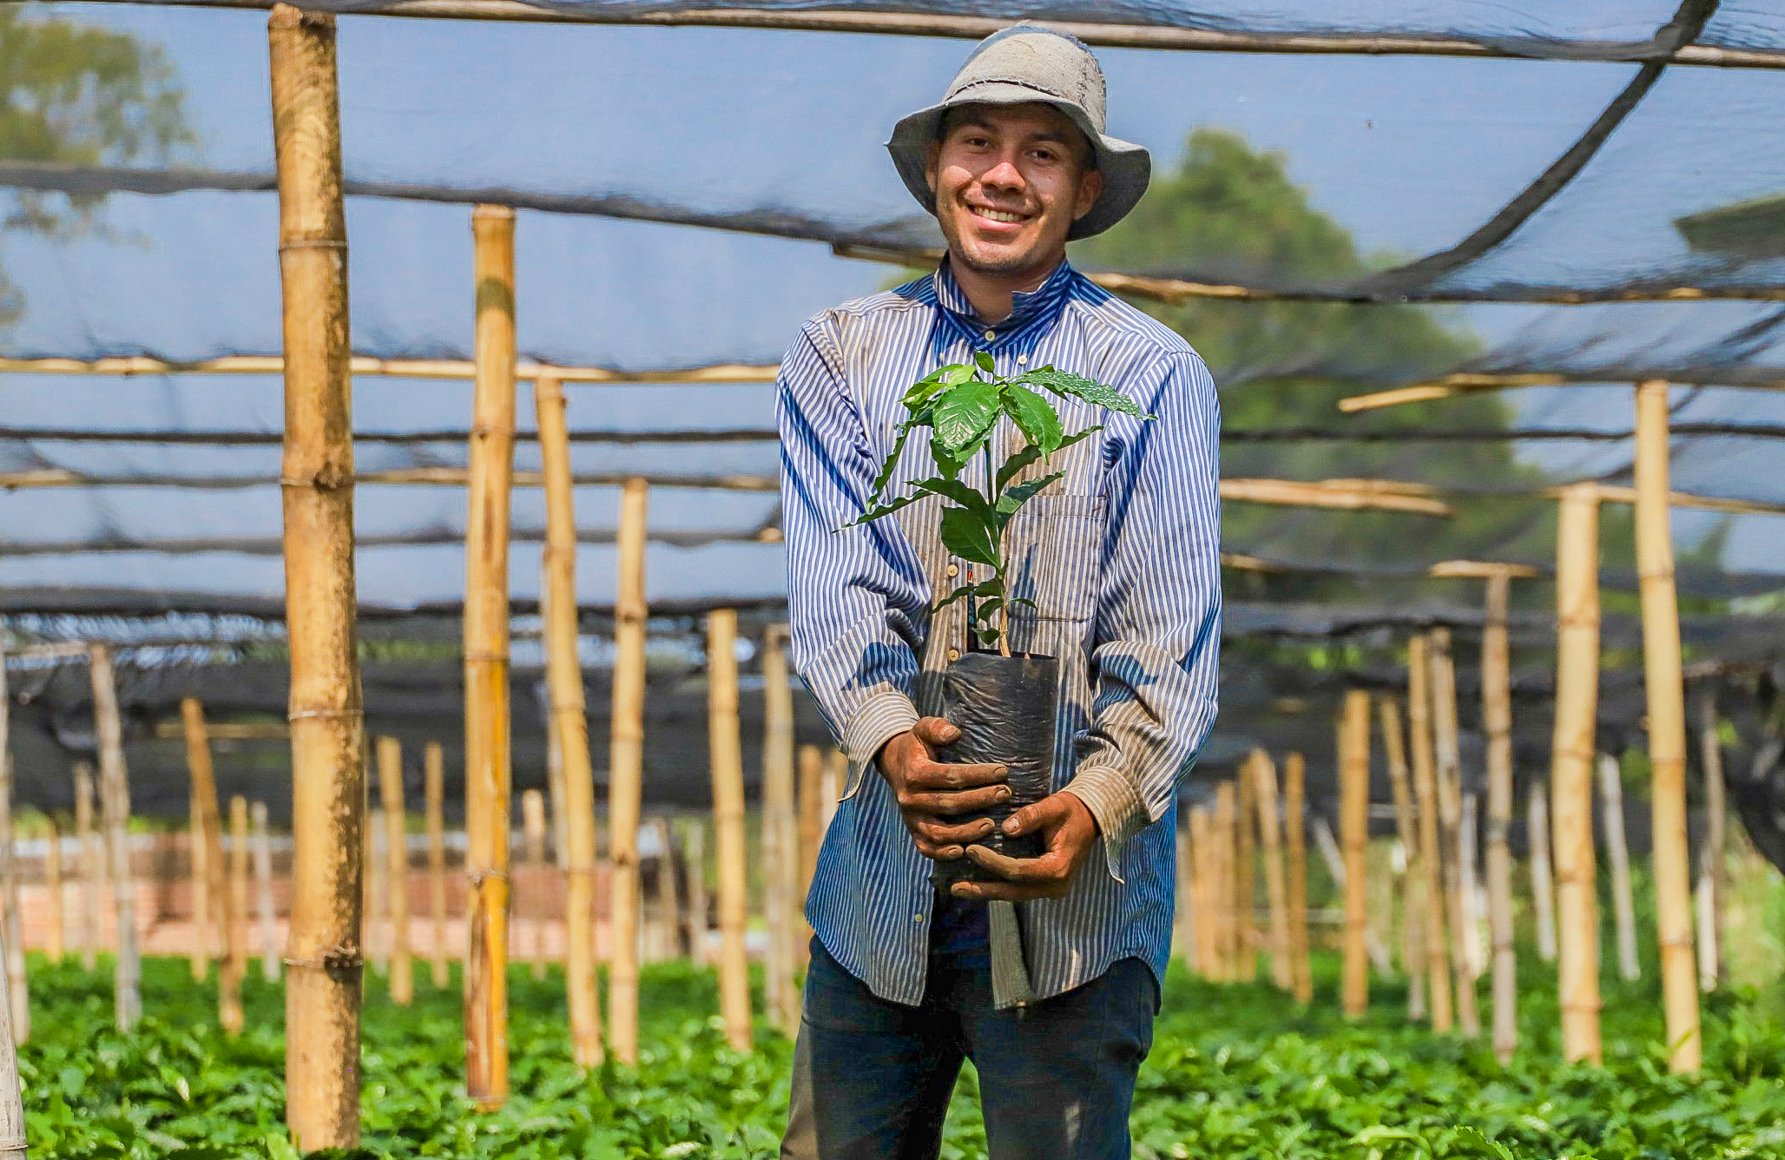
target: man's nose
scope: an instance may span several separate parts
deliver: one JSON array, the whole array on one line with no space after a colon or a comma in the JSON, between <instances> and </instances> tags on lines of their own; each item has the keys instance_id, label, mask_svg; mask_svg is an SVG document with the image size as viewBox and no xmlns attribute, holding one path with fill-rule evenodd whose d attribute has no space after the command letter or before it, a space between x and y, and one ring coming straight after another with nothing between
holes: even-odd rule
<instances>
[{"instance_id":1,"label":"man's nose","mask_svg":"<svg viewBox=\"0 0 1785 1160\"><path fill-rule=\"evenodd\" d=\"M990 168L981 173L980 180L983 185L1009 189L1021 189L1026 185L1023 176L1012 155L1004 155Z\"/></svg>"}]
</instances>

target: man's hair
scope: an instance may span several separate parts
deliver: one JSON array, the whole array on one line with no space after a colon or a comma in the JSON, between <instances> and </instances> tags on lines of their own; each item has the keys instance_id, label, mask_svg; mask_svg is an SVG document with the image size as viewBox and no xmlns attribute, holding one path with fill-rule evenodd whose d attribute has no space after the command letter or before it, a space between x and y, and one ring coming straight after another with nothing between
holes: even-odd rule
<instances>
[{"instance_id":1,"label":"man's hair","mask_svg":"<svg viewBox=\"0 0 1785 1160\"><path fill-rule=\"evenodd\" d=\"M1097 154L1081 128L1066 114L1058 113L1072 131L1072 140L1075 144L1076 159L1082 171L1089 172L1099 169ZM983 110L1004 106L975 102L967 102L947 107L938 121L936 140L940 143L963 116L978 113ZM1034 103L1053 109L1047 102L1038 100Z\"/></svg>"}]
</instances>

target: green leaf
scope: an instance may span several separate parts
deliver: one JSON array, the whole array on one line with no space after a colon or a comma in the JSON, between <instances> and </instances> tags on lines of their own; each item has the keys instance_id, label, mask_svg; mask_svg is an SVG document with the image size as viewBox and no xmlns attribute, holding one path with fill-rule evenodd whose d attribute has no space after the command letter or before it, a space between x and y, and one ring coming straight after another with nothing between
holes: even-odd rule
<instances>
[{"instance_id":1,"label":"green leaf","mask_svg":"<svg viewBox=\"0 0 1785 1160\"><path fill-rule=\"evenodd\" d=\"M1064 434L1060 419L1051 403L1034 391L1012 384L1001 390L1001 408L1012 420L1032 445L1038 447L1044 457L1052 454L1060 446Z\"/></svg>"},{"instance_id":2,"label":"green leaf","mask_svg":"<svg viewBox=\"0 0 1785 1160\"><path fill-rule=\"evenodd\" d=\"M1065 472L1056 472L1049 475L1037 478L1011 488L999 497L996 507L999 528L1002 529L1019 508L1031 498L1051 484L1064 476Z\"/></svg>"},{"instance_id":3,"label":"green leaf","mask_svg":"<svg viewBox=\"0 0 1785 1160\"><path fill-rule=\"evenodd\" d=\"M936 443L956 455L963 455L989 431L998 413L999 392L995 385L972 379L950 389L935 403L933 425Z\"/></svg>"},{"instance_id":4,"label":"green leaf","mask_svg":"<svg viewBox=\"0 0 1785 1160\"><path fill-rule=\"evenodd\" d=\"M954 555L963 559L986 564L996 569L999 565L996 531L992 523L979 514L964 508L945 508L942 515L940 532L943 544Z\"/></svg>"},{"instance_id":5,"label":"green leaf","mask_svg":"<svg viewBox=\"0 0 1785 1160\"><path fill-rule=\"evenodd\" d=\"M975 361L978 367L988 373L995 373L995 362L993 357L988 351L977 351L975 355Z\"/></svg>"},{"instance_id":6,"label":"green leaf","mask_svg":"<svg viewBox=\"0 0 1785 1160\"><path fill-rule=\"evenodd\" d=\"M1146 420L1152 420L1154 416L1146 414L1136 404L1116 390L1085 377L1055 369L1051 365L1030 371L1018 377L1015 381L1027 385L1039 386L1061 397L1074 396L1094 405Z\"/></svg>"},{"instance_id":7,"label":"green leaf","mask_svg":"<svg viewBox=\"0 0 1785 1160\"><path fill-rule=\"evenodd\" d=\"M927 410L913 415L900 425L897 431L894 445L884 462L873 483L869 497L871 501L880 499L888 482L895 471L907 441L913 429L930 422L930 414Z\"/></svg>"},{"instance_id":8,"label":"green leaf","mask_svg":"<svg viewBox=\"0 0 1785 1160\"><path fill-rule=\"evenodd\" d=\"M976 489L956 479L933 478L914 482L912 486L922 491L942 496L952 500L960 506L971 510L984 517L991 505Z\"/></svg>"},{"instance_id":9,"label":"green leaf","mask_svg":"<svg viewBox=\"0 0 1785 1160\"><path fill-rule=\"evenodd\" d=\"M1032 445L1011 456L997 473L996 486L1000 491L1018 474L1041 458L1040 449ZM1094 425L1062 439L1055 450L1060 450L1078 443L1090 435L1103 429L1101 425Z\"/></svg>"},{"instance_id":10,"label":"green leaf","mask_svg":"<svg viewBox=\"0 0 1785 1160\"><path fill-rule=\"evenodd\" d=\"M992 579L977 584L960 586L930 608L932 615L967 596L984 597L991 595L998 586L998 580Z\"/></svg>"},{"instance_id":11,"label":"green leaf","mask_svg":"<svg viewBox=\"0 0 1785 1160\"><path fill-rule=\"evenodd\" d=\"M836 530L865 524L885 517L921 499L921 493L901 497L890 502L872 507L866 511L859 517L843 525Z\"/></svg>"}]
</instances>

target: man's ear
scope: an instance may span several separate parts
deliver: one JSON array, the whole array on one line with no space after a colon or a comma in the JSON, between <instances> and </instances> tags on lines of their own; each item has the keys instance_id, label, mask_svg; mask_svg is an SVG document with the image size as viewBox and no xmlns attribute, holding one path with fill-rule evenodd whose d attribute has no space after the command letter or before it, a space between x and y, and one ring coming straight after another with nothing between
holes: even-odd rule
<instances>
[{"instance_id":1,"label":"man's ear","mask_svg":"<svg viewBox=\"0 0 1785 1160\"><path fill-rule=\"evenodd\" d=\"M926 147L925 158L925 180L933 196L936 192L938 183L938 177L940 142L933 141Z\"/></svg>"},{"instance_id":2,"label":"man's ear","mask_svg":"<svg viewBox=\"0 0 1785 1160\"><path fill-rule=\"evenodd\" d=\"M1103 189L1104 181L1101 170L1091 169L1084 176L1080 183L1073 217L1075 221L1085 216L1095 204Z\"/></svg>"}]
</instances>

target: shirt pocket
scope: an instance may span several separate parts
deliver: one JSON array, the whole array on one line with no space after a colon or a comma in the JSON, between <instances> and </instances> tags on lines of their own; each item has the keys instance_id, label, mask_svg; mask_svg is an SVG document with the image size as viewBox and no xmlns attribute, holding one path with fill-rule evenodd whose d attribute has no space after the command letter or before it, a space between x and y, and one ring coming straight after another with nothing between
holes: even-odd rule
<instances>
[{"instance_id":1,"label":"shirt pocket","mask_svg":"<svg viewBox=\"0 0 1785 1160\"><path fill-rule=\"evenodd\" d=\"M1100 563L1107 502L1101 495L1055 494L1034 497L1017 510L1006 530L1007 583L1011 598L1031 600L1035 607L1017 606L1012 613L1016 620L1088 621L1094 614L1100 583Z\"/></svg>"}]
</instances>

